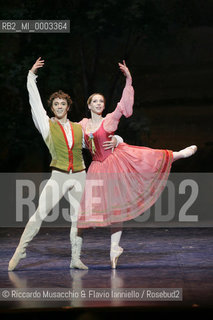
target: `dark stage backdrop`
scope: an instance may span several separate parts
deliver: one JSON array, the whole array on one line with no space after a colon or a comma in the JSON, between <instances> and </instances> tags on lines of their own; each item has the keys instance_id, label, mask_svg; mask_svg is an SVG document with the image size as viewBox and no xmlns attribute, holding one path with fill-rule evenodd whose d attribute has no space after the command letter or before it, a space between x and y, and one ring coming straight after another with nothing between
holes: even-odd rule
<instances>
[{"instance_id":1,"label":"dark stage backdrop","mask_svg":"<svg viewBox=\"0 0 213 320\"><path fill-rule=\"evenodd\" d=\"M172 171L192 172L212 172L213 144L212 122L213 116L213 92L212 88L213 78L213 0L103 0L49 1L33 0L29 1L3 0L0 6L0 19L34 20L63 19L70 20L70 33L59 34L39 33L0 34L0 97L1 101L0 114L0 172L34 172L49 171L49 153L32 121L26 86L26 76L34 61L40 56L45 59L45 67L39 71L38 84L44 106L50 94L56 90L61 89L70 94L74 102L69 118L78 121L87 114L86 99L94 91L104 92L107 102L107 111L111 112L120 98L125 81L119 71L117 63L125 59L132 73L135 92L134 115L130 118L121 120L118 132L127 143L158 148L177 150L191 144L198 144L199 150L194 157L174 163Z\"/></svg>"}]
</instances>

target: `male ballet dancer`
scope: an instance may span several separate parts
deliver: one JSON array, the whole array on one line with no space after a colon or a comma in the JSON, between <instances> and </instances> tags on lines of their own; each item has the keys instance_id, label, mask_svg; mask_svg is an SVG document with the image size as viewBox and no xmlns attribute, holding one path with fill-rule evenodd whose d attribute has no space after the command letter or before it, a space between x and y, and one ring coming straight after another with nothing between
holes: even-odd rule
<instances>
[{"instance_id":1,"label":"male ballet dancer","mask_svg":"<svg viewBox=\"0 0 213 320\"><path fill-rule=\"evenodd\" d=\"M89 268L81 262L80 257L82 242L82 238L79 234L77 228L77 217L78 209L84 188L86 175L84 162L82 154L82 149L85 145L83 132L80 124L72 122L67 119L67 113L72 103L71 98L61 90L51 95L48 102L54 115L54 118L49 118L43 106L36 83L37 74L36 76L37 69L43 67L44 61L39 58L28 73L27 82L27 87L29 94L29 101L31 106L32 116L35 125L41 134L47 146L52 157L51 165L52 171L51 176L41 193L37 210L29 220L25 228L15 252L9 263L8 270L11 271L15 269L21 259L26 257L26 248L35 235L39 232L42 222L53 208L65 194L67 191L70 202L75 198L75 212L71 216L71 223L70 238L72 250L70 268L85 269ZM113 137L111 140L104 143L106 149L114 148L120 140Z\"/></svg>"}]
</instances>

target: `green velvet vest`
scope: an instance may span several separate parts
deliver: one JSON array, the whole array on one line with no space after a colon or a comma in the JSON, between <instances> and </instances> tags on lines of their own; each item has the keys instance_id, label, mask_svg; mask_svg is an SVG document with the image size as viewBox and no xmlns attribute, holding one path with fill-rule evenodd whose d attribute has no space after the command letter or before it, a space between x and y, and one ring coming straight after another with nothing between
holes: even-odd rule
<instances>
[{"instance_id":1,"label":"green velvet vest","mask_svg":"<svg viewBox=\"0 0 213 320\"><path fill-rule=\"evenodd\" d=\"M82 140L83 136L82 129L80 125L76 123L70 122L71 129L73 141L72 148L69 147L66 135L62 125L58 121L50 119L49 121L50 127L50 131L48 136L45 141L46 144L52 157L52 162L51 160L50 166L69 172L69 171L76 172L84 170L85 166L82 154Z\"/></svg>"}]
</instances>

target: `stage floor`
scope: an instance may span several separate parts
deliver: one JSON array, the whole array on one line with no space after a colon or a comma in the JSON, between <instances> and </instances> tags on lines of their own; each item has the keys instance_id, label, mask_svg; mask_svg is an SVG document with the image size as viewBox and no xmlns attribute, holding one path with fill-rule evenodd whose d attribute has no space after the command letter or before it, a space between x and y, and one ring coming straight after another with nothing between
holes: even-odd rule
<instances>
[{"instance_id":1,"label":"stage floor","mask_svg":"<svg viewBox=\"0 0 213 320\"><path fill-rule=\"evenodd\" d=\"M182 301L144 301L140 299L129 301L112 299L98 300L91 298L86 301L82 299L75 299L59 301L30 301L25 299L14 301L4 300L0 301L1 312L16 310L45 309L50 309L54 308L66 310L76 308L97 308L104 307L125 308L168 307L177 309L185 307L198 309L204 307L212 308L213 304L213 228L124 228L120 245L124 248L124 252L119 259L116 271L110 268L109 254L110 242L110 230L106 228L89 229L84 231L84 241L82 251L82 261L89 266L89 270L69 270L70 256L69 228L41 228L39 233L30 244L27 250L27 258L22 260L15 271L7 272L8 263L14 251L23 230L14 228L7 229L1 228L0 233L1 249L0 272L0 280L1 288L68 288L75 290L94 288L105 289L130 288L182 288Z\"/></svg>"}]
</instances>

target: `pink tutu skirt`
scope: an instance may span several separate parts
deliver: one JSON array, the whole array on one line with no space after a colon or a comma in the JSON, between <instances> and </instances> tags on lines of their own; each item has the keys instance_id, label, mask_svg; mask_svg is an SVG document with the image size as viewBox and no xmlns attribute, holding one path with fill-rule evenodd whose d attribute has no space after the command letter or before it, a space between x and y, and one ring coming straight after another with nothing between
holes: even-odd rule
<instances>
[{"instance_id":1,"label":"pink tutu skirt","mask_svg":"<svg viewBox=\"0 0 213 320\"><path fill-rule=\"evenodd\" d=\"M132 146L122 142L104 161L92 161L87 174L85 190L82 199L79 213L78 224L78 228L85 228L97 226L107 226L116 223L130 220L140 215L154 204L162 192L167 182L173 160L173 152L168 150L161 150L144 147Z\"/></svg>"}]
</instances>

